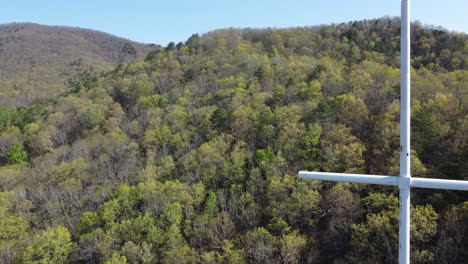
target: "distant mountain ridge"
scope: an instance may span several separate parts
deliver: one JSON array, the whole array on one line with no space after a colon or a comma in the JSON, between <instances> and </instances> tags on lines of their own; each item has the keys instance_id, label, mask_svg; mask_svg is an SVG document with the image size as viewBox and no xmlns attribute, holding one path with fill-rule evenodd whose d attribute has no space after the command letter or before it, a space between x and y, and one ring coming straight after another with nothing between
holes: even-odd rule
<instances>
[{"instance_id":1,"label":"distant mountain ridge","mask_svg":"<svg viewBox=\"0 0 468 264\"><path fill-rule=\"evenodd\" d=\"M23 89L26 85L34 89L39 89L43 86L53 87L62 85L70 71L70 65L90 65L99 70L108 70L121 63L125 63L142 58L150 51L155 49L156 45L140 43L99 31L75 27L57 26L49 26L31 23L12 23L0 25L0 91L7 91L11 89Z\"/></svg>"}]
</instances>

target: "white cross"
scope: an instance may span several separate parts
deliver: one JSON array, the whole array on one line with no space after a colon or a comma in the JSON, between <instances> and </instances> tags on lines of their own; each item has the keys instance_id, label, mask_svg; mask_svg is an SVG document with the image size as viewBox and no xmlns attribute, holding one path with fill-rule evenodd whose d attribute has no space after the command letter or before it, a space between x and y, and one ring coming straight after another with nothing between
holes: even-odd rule
<instances>
[{"instance_id":1,"label":"white cross","mask_svg":"<svg viewBox=\"0 0 468 264\"><path fill-rule=\"evenodd\" d=\"M399 217L399 264L409 264L410 254L410 243L409 239L410 229L410 187L459 190L468 190L468 181L463 181L425 178L411 178L410 171L410 14L410 0L402 0L401 9L401 40L400 93L401 93L400 106L400 176L394 176L367 175L357 174L333 173L300 171L298 174L300 179L338 181L399 186L400 193L399 198L399 206L400 210Z\"/></svg>"}]
</instances>

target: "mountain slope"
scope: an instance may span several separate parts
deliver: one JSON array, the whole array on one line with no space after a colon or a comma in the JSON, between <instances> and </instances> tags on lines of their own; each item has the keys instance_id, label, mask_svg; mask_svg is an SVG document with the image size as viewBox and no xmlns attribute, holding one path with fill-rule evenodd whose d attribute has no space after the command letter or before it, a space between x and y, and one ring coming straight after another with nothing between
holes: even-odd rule
<instances>
[{"instance_id":1,"label":"mountain slope","mask_svg":"<svg viewBox=\"0 0 468 264\"><path fill-rule=\"evenodd\" d=\"M0 25L0 89L3 93L10 94L15 91L23 94L23 98L15 97L19 100L13 104L23 104L29 102L28 93L32 99L42 89L55 91L61 87L74 68L90 65L99 70L108 70L115 65L143 58L149 50L154 50L154 46L135 42L106 33L87 29L58 26L50 26L28 23L12 23Z\"/></svg>"},{"instance_id":2,"label":"mountain slope","mask_svg":"<svg viewBox=\"0 0 468 264\"><path fill-rule=\"evenodd\" d=\"M398 20L379 19L315 27L283 29L233 29L213 31L202 36L194 35L186 42L149 53L145 59L120 65L105 73L77 75L64 93L26 107L0 107L0 263L351 263L395 263L398 251L398 193L394 187L299 180L297 170L306 170L397 175L399 167L399 25ZM468 180L468 101L467 36L414 24L413 28L412 55L412 176ZM412 193L412 264L468 263L468 193L414 189Z\"/></svg>"}]
</instances>

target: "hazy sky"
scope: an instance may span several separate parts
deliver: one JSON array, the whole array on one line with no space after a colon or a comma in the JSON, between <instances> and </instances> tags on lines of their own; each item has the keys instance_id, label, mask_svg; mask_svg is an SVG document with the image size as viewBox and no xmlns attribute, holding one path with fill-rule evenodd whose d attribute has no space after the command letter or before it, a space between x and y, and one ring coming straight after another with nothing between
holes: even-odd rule
<instances>
[{"instance_id":1,"label":"hazy sky","mask_svg":"<svg viewBox=\"0 0 468 264\"><path fill-rule=\"evenodd\" d=\"M375 18L386 16L399 16L400 10L400 0L263 0L164 0L132 0L128 1L118 0L0 0L0 23L21 22L32 22L50 25L61 25L74 26L95 29L142 42L166 45L170 41L185 41L192 33L204 33L214 29L230 27L284 27L299 26L346 22L356 20ZM468 0L412 0L412 21L418 20L425 24L440 26L450 30L468 33Z\"/></svg>"}]
</instances>

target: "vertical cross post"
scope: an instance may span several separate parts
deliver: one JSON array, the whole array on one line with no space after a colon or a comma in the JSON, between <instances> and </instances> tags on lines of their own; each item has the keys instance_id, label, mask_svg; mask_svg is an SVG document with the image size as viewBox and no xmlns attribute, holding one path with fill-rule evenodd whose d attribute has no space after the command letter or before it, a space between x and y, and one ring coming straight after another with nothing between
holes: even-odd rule
<instances>
[{"instance_id":1,"label":"vertical cross post","mask_svg":"<svg viewBox=\"0 0 468 264\"><path fill-rule=\"evenodd\" d=\"M410 187L459 190L468 190L468 181L438 179L418 178L411 178L410 169L410 162L411 158L410 147L410 47L410 0L402 0L401 7L401 15L400 60L401 64L400 69L400 169L400 176L367 175L342 173L312 172L298 171L299 178L303 179L361 183L398 186L400 191L399 200L400 219L399 228L399 264L409 264L410 260Z\"/></svg>"},{"instance_id":2,"label":"vertical cross post","mask_svg":"<svg viewBox=\"0 0 468 264\"><path fill-rule=\"evenodd\" d=\"M400 195L399 200L400 206L399 246L399 264L409 264L410 248L410 180L411 182L410 165L411 154L410 151L410 109L410 0L402 0L401 5L401 18L400 55L400 178L399 185Z\"/></svg>"}]
</instances>

